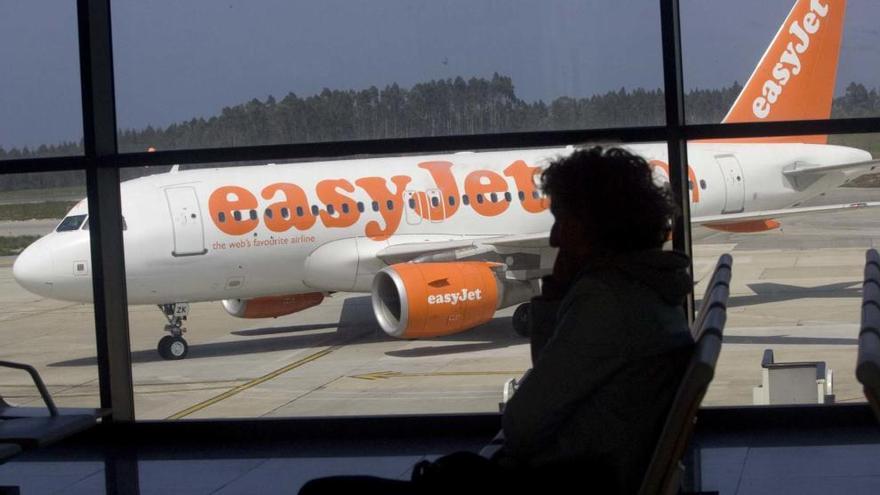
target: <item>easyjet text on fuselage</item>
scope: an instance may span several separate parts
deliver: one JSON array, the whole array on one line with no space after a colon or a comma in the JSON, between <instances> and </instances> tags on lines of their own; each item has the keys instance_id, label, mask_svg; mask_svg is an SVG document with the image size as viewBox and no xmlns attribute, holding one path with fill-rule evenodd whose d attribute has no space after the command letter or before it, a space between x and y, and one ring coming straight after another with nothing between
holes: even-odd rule
<instances>
[{"instance_id":1,"label":"easyjet text on fuselage","mask_svg":"<svg viewBox=\"0 0 880 495\"><path fill-rule=\"evenodd\" d=\"M345 178L324 179L315 184L314 193L318 201L314 201L301 186L293 183L279 182L267 185L258 192L263 200L273 202L262 205L254 193L242 186L227 185L216 188L209 196L208 207L213 224L225 234L236 236L248 234L257 228L261 222L269 231L281 233L294 229L302 231L311 229L319 220L325 228L347 228L357 224L364 213L371 212L378 213L382 221L373 218L364 223L364 235L375 240L385 240L396 232L407 207L425 220L451 219L462 206L467 206L480 216L491 217L504 213L516 202L527 213L538 214L548 209L549 199L538 194L535 176L542 169L527 164L522 160L516 160L499 173L490 169L473 170L464 177L461 188L453 172L453 163L441 160L418 163L418 167L429 173L434 185L426 189L440 192L431 198L421 187L405 205L403 197L413 179L411 175L399 174L389 177L371 176L361 177L352 181ZM359 188L371 199L368 203L354 199ZM508 180L513 179L513 189Z\"/></svg>"}]
</instances>

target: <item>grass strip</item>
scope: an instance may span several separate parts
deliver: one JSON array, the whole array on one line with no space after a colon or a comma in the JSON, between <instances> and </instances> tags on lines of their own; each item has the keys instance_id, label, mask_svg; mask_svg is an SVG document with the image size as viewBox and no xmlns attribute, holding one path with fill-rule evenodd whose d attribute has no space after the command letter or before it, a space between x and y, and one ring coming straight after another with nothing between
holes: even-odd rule
<instances>
[{"instance_id":1,"label":"grass strip","mask_svg":"<svg viewBox=\"0 0 880 495\"><path fill-rule=\"evenodd\" d=\"M8 204L0 204L0 220L13 221L18 221L36 219L60 219L77 203L74 201L46 201L48 202Z\"/></svg>"},{"instance_id":2,"label":"grass strip","mask_svg":"<svg viewBox=\"0 0 880 495\"><path fill-rule=\"evenodd\" d=\"M0 237L0 256L4 256L17 255L26 247L38 239L41 236L27 235L22 236L4 237Z\"/></svg>"}]
</instances>

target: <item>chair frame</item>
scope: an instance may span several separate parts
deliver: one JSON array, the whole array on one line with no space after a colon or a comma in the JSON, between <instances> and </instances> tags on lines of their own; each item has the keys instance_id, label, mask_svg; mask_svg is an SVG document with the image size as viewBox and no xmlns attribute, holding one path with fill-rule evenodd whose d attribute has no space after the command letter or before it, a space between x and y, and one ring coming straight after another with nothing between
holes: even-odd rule
<instances>
[{"instance_id":1,"label":"chair frame","mask_svg":"<svg viewBox=\"0 0 880 495\"><path fill-rule=\"evenodd\" d=\"M860 331L858 342L858 353L856 369L856 377L863 386L864 393L876 417L880 422L880 253L875 249L869 249L866 253L863 288Z\"/></svg>"},{"instance_id":2,"label":"chair frame","mask_svg":"<svg viewBox=\"0 0 880 495\"><path fill-rule=\"evenodd\" d=\"M679 492L683 467L680 462L684 455L695 427L698 409L713 378L716 363L721 350L723 330L726 323L726 312L732 268L732 256L724 253L719 259L705 293L698 316L692 329L692 334L695 338L695 346L693 354L671 405L643 480L639 493L643 495L671 495Z\"/></svg>"}]
</instances>

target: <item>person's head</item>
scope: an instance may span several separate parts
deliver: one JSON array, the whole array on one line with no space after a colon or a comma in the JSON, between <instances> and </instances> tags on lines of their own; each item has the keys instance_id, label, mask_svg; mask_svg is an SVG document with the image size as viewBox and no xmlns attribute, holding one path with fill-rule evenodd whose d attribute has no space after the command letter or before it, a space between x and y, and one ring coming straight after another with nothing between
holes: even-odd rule
<instances>
[{"instance_id":1,"label":"person's head","mask_svg":"<svg viewBox=\"0 0 880 495\"><path fill-rule=\"evenodd\" d=\"M579 150L550 164L541 174L541 189L550 197L550 208L555 220L550 238L551 245L579 256L617 254L649 249L660 248L668 238L676 210L668 187L655 182L651 168L644 159L621 148L604 148L597 146Z\"/></svg>"}]
</instances>

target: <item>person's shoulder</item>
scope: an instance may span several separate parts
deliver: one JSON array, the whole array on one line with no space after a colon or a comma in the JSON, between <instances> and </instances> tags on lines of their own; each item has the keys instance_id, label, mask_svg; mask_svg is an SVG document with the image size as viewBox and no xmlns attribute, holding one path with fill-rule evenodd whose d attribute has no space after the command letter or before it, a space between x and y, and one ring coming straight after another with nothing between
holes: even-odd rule
<instances>
[{"instance_id":1,"label":"person's shoulder","mask_svg":"<svg viewBox=\"0 0 880 495\"><path fill-rule=\"evenodd\" d=\"M584 272L580 276L572 285L567 294L565 299L579 299L601 297L605 297L613 295L618 291L617 287L618 283L614 278L601 271Z\"/></svg>"},{"instance_id":2,"label":"person's shoulder","mask_svg":"<svg viewBox=\"0 0 880 495\"><path fill-rule=\"evenodd\" d=\"M561 302L559 309L561 313L571 309L577 312L594 312L598 310L614 315L627 298L627 292L621 280L614 276L610 277L601 271L584 273L577 279Z\"/></svg>"},{"instance_id":3,"label":"person's shoulder","mask_svg":"<svg viewBox=\"0 0 880 495\"><path fill-rule=\"evenodd\" d=\"M602 295L608 298L626 298L633 294L634 291L638 292L648 288L639 281L633 278L623 271L609 267L592 271L585 273L573 284L571 292L576 296L583 296L587 295L591 296Z\"/></svg>"}]
</instances>

